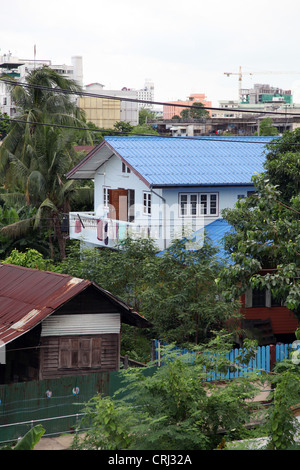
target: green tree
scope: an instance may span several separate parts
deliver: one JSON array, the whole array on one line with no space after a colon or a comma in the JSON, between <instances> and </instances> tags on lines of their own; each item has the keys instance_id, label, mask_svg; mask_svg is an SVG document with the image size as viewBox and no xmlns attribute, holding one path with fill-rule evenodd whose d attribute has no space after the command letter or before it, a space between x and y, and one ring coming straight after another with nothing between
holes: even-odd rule
<instances>
[{"instance_id":1,"label":"green tree","mask_svg":"<svg viewBox=\"0 0 300 470\"><path fill-rule=\"evenodd\" d=\"M255 135L266 136L275 136L279 134L278 130L273 124L273 122L271 118L264 118L259 124L259 131L257 131L256 130Z\"/></svg>"},{"instance_id":2,"label":"green tree","mask_svg":"<svg viewBox=\"0 0 300 470\"><path fill-rule=\"evenodd\" d=\"M281 202L288 204L294 204L295 209L299 208L300 182L300 129L296 129L294 132L288 131L281 136L275 139L267 146L265 168L267 177L273 185L277 186L281 193Z\"/></svg>"},{"instance_id":3,"label":"green tree","mask_svg":"<svg viewBox=\"0 0 300 470\"><path fill-rule=\"evenodd\" d=\"M144 124L145 125L138 125L133 127L132 132L133 134L146 135L150 134L151 135L159 135L158 131L153 128L152 125L148 125Z\"/></svg>"},{"instance_id":4,"label":"green tree","mask_svg":"<svg viewBox=\"0 0 300 470\"><path fill-rule=\"evenodd\" d=\"M6 114L8 113L0 113L0 141L3 140L9 131L10 127L10 120L8 115Z\"/></svg>"},{"instance_id":5,"label":"green tree","mask_svg":"<svg viewBox=\"0 0 300 470\"><path fill-rule=\"evenodd\" d=\"M209 112L205 109L203 104L199 102L193 103L193 104L191 108L184 109L180 114L181 118L186 119L190 118L195 119L206 117L209 115Z\"/></svg>"},{"instance_id":6,"label":"green tree","mask_svg":"<svg viewBox=\"0 0 300 470\"><path fill-rule=\"evenodd\" d=\"M56 126L63 125L79 127L84 125L84 115L76 105L73 97L66 93L60 93L59 90L67 90L72 94L81 90L74 82L63 77L53 70L46 67L32 71L26 78L27 88L19 85L12 86L11 94L18 107L18 121L14 122L0 149L0 170L5 180L6 193L1 195L2 199L19 200L23 195L23 203L36 208L36 212L33 216L2 228L1 233L6 236L17 237L33 229L48 227L52 233L50 240L57 240L61 258L65 257L65 240L61 231L61 214L69 212L71 197L78 191L90 197L91 188L83 188L73 181L66 181L64 175L76 162L76 155L73 149L72 132Z\"/></svg>"},{"instance_id":7,"label":"green tree","mask_svg":"<svg viewBox=\"0 0 300 470\"><path fill-rule=\"evenodd\" d=\"M88 250L80 251L76 245L73 246L66 259L60 266L61 271L78 277L88 277L125 301L138 311L154 324L151 335L164 341L175 342L179 345L190 343L196 344L208 339L213 329L221 329L229 319L233 320L239 316L239 302L228 302L218 296L219 292L215 282L215 278L221 266L220 262L214 259L216 250L209 243L205 243L203 248L194 250L186 250L184 244L178 240L161 256L156 256L158 250L151 239L133 239L129 237L120 245L119 250ZM108 272L113 274L107 276Z\"/></svg>"},{"instance_id":8,"label":"green tree","mask_svg":"<svg viewBox=\"0 0 300 470\"><path fill-rule=\"evenodd\" d=\"M149 109L145 108L142 108L139 112L139 125L143 126L143 125L147 124L148 119L155 119L156 116L154 112Z\"/></svg>"},{"instance_id":9,"label":"green tree","mask_svg":"<svg viewBox=\"0 0 300 470\"><path fill-rule=\"evenodd\" d=\"M142 312L155 326L156 337L167 342L174 342L179 345L185 345L189 343L198 344L208 339L212 331L220 329L230 320L233 327L234 320L240 316L240 302L228 302L221 297L215 279L222 266L222 261L217 259L216 254L217 250L212 245L209 240L205 240L201 248L187 249L184 240L177 240L164 252L163 256L156 257L149 260L144 275L144 282L143 289L140 295Z\"/></svg>"},{"instance_id":10,"label":"green tree","mask_svg":"<svg viewBox=\"0 0 300 470\"><path fill-rule=\"evenodd\" d=\"M123 121L119 121L114 124L114 129L119 132L126 133L130 133L133 129L134 125L133 127L130 123Z\"/></svg>"},{"instance_id":11,"label":"green tree","mask_svg":"<svg viewBox=\"0 0 300 470\"><path fill-rule=\"evenodd\" d=\"M299 405L300 397L300 374L299 361L296 363L290 358L276 364L272 381L272 385L274 390L273 405L269 412L266 427L266 431L270 437L270 441L267 448L274 450L287 450L297 445L295 439L300 430L300 426L296 418L293 413L293 406Z\"/></svg>"},{"instance_id":12,"label":"green tree","mask_svg":"<svg viewBox=\"0 0 300 470\"><path fill-rule=\"evenodd\" d=\"M30 268L44 270L53 270L53 266L50 260L44 258L43 255L34 249L27 248L24 252L20 252L19 250L15 249L12 250L9 256L5 258L3 262L9 264Z\"/></svg>"},{"instance_id":13,"label":"green tree","mask_svg":"<svg viewBox=\"0 0 300 470\"><path fill-rule=\"evenodd\" d=\"M171 351L172 345L165 351L163 367L154 368L152 364L145 369L130 369L122 373L124 386L111 398L94 397L84 409L87 413L84 425L88 423L91 425L81 442L76 442L77 448L92 449L154 450L158 451L179 450L214 450L225 441L235 438L241 438L247 435L245 424L249 422L255 406L251 400L257 392L257 388L252 384L253 376L236 380L226 381L226 386L217 386L209 381L210 371L218 371L230 366L230 361L226 360L225 354L231 347L231 336L222 333L211 340L209 344L198 349L196 357L190 354L182 355L175 351Z\"/></svg>"},{"instance_id":14,"label":"green tree","mask_svg":"<svg viewBox=\"0 0 300 470\"><path fill-rule=\"evenodd\" d=\"M5 236L0 232L0 256L5 257L9 255L14 248L21 251L27 248L35 249L40 252L45 256L49 256L49 245L46 239L46 234L38 232L34 233L28 233L24 237L21 233L13 239L10 237ZM0 229L9 225L16 224L23 219L31 218L36 211L35 209L28 206L11 207L4 204L0 209Z\"/></svg>"},{"instance_id":15,"label":"green tree","mask_svg":"<svg viewBox=\"0 0 300 470\"><path fill-rule=\"evenodd\" d=\"M233 264L224 269L220 278L227 296L235 298L244 292L247 286L271 290L274 297L283 302L300 318L300 286L299 282L300 262L300 204L299 183L300 177L299 140L300 134L298 129L296 132L284 134L283 138L277 139L269 145L265 165L266 172L253 177L257 192L249 197L238 201L235 208L223 211L223 217L232 225L232 230L225 238L225 245L233 260Z\"/></svg>"}]
</instances>

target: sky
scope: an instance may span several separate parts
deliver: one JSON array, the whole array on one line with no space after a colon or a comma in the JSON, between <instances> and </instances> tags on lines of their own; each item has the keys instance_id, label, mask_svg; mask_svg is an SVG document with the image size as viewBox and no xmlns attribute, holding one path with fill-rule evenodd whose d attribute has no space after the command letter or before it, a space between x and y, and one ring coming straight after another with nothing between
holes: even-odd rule
<instances>
[{"instance_id":1,"label":"sky","mask_svg":"<svg viewBox=\"0 0 300 470\"><path fill-rule=\"evenodd\" d=\"M192 93L204 93L214 107L218 107L220 100L238 99L238 71L242 69L242 87L251 88L257 83L264 83L292 91L295 103L300 103L299 22L300 4L299 0L251 0L245 3L239 0L215 1L193 0L153 0L149 1L135 0L90 0L86 3L66 0L53 0L47 3L36 0L16 0L1 4L0 55L9 53L21 59L33 59L36 45L36 59L51 60L52 64L70 64L72 56L83 56L83 85L96 82L103 84L105 90L118 90L124 87L142 89L147 78L154 83L154 101L184 100ZM236 74L228 76L224 73Z\"/></svg>"}]
</instances>

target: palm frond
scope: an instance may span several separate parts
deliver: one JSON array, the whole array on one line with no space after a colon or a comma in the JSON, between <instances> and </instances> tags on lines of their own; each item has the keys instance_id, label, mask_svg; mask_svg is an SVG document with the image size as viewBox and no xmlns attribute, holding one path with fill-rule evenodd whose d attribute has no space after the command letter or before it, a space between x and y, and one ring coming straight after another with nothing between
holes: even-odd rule
<instances>
[{"instance_id":1,"label":"palm frond","mask_svg":"<svg viewBox=\"0 0 300 470\"><path fill-rule=\"evenodd\" d=\"M20 192L12 192L8 193L2 193L0 194L0 198L5 202L7 206L12 206L10 207L17 206L22 206L26 204L26 201L25 194Z\"/></svg>"},{"instance_id":2,"label":"palm frond","mask_svg":"<svg viewBox=\"0 0 300 470\"><path fill-rule=\"evenodd\" d=\"M43 208L47 208L55 212L59 211L58 210L58 209L54 203L48 198L46 198L42 203L40 206L41 210Z\"/></svg>"},{"instance_id":3,"label":"palm frond","mask_svg":"<svg viewBox=\"0 0 300 470\"><path fill-rule=\"evenodd\" d=\"M0 230L0 234L8 238L10 238L17 239L22 237L27 234L31 230L32 230L34 222L35 217L30 217L32 218L21 220L19 221L1 228Z\"/></svg>"},{"instance_id":4,"label":"palm frond","mask_svg":"<svg viewBox=\"0 0 300 470\"><path fill-rule=\"evenodd\" d=\"M49 199L47 197L42 203L38 209L35 215L34 226L35 229L39 227L41 223L42 217L45 208L46 209L50 210L53 212L58 212L58 210L54 203Z\"/></svg>"},{"instance_id":5,"label":"palm frond","mask_svg":"<svg viewBox=\"0 0 300 470\"><path fill-rule=\"evenodd\" d=\"M77 186L76 190L74 190L70 196L70 200L74 203L92 206L94 201L94 189L89 187L84 187L78 188Z\"/></svg>"}]
</instances>

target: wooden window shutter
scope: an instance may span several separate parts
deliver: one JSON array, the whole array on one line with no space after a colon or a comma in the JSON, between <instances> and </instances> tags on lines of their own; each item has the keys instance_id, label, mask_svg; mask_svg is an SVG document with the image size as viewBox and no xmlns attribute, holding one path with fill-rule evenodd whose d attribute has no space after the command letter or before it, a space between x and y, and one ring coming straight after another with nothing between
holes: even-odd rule
<instances>
[{"instance_id":1,"label":"wooden window shutter","mask_svg":"<svg viewBox=\"0 0 300 470\"><path fill-rule=\"evenodd\" d=\"M59 347L59 368L70 368L71 363L70 344L70 339L60 338Z\"/></svg>"},{"instance_id":2,"label":"wooden window shutter","mask_svg":"<svg viewBox=\"0 0 300 470\"><path fill-rule=\"evenodd\" d=\"M73 339L70 339L71 347L71 368L77 368L79 364L78 347L79 346L77 337Z\"/></svg>"},{"instance_id":3,"label":"wooden window shutter","mask_svg":"<svg viewBox=\"0 0 300 470\"><path fill-rule=\"evenodd\" d=\"M82 338L80 339L79 358L79 367L91 367L91 339L89 338Z\"/></svg>"},{"instance_id":4,"label":"wooden window shutter","mask_svg":"<svg viewBox=\"0 0 300 470\"><path fill-rule=\"evenodd\" d=\"M101 338L92 338L92 355L91 366L94 367L101 367Z\"/></svg>"},{"instance_id":5,"label":"wooden window shutter","mask_svg":"<svg viewBox=\"0 0 300 470\"><path fill-rule=\"evenodd\" d=\"M74 338L60 338L59 347L59 368L78 368L78 339Z\"/></svg>"}]
</instances>

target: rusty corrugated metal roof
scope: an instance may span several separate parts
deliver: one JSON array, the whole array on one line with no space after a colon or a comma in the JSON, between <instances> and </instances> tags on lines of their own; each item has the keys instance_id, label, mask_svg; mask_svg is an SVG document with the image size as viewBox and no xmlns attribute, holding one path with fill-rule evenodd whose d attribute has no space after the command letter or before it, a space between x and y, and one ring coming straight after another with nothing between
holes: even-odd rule
<instances>
[{"instance_id":1,"label":"rusty corrugated metal roof","mask_svg":"<svg viewBox=\"0 0 300 470\"><path fill-rule=\"evenodd\" d=\"M4 263L0 265L0 341L8 343L25 333L37 325L65 303L88 287L93 285L122 310L124 315L129 317L130 324L142 327L149 327L151 324L126 304L94 283L90 281L52 272L37 270Z\"/></svg>"}]
</instances>

